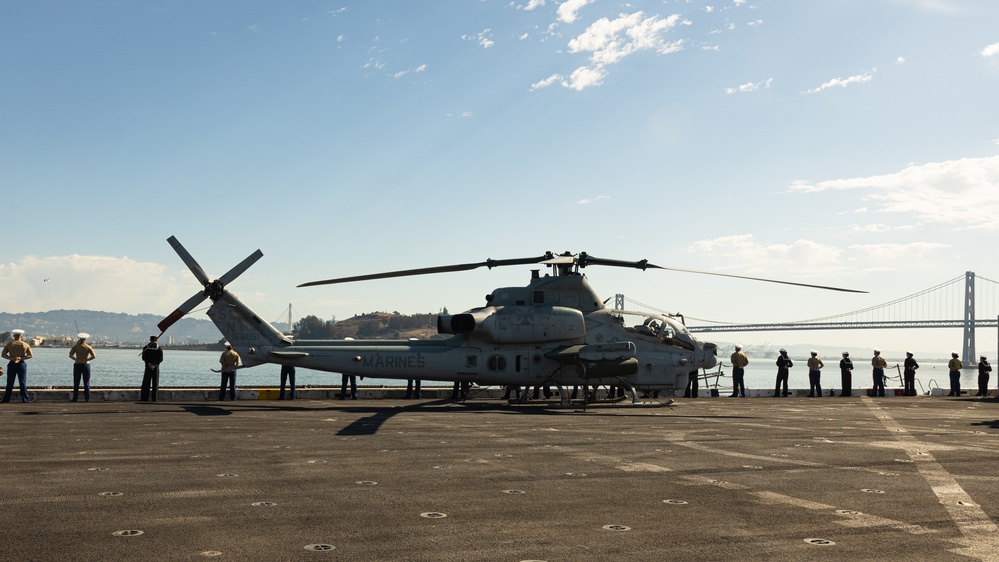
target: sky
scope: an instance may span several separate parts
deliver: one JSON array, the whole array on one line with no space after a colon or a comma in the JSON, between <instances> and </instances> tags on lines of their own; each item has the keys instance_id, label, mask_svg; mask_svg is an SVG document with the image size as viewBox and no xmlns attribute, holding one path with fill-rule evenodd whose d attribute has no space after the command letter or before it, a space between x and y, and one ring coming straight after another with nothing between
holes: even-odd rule
<instances>
[{"instance_id":1,"label":"sky","mask_svg":"<svg viewBox=\"0 0 999 562\"><path fill-rule=\"evenodd\" d=\"M259 247L265 256L228 287L263 317L274 322L288 315L341 319L370 311L455 312L482 305L493 288L526 284L530 266L297 289L306 281L394 270L569 252L676 267L868 290L867 294L842 293L674 272L588 267L588 280L605 299L617 295L694 318L732 322L773 322L823 317L892 301L969 272L999 280L994 251L999 231L999 3L984 0L692 1L521 0L403 1L62 1L0 2L0 164L5 240L0 246L0 311L13 312L81 309L166 315L201 288L165 240L174 234L211 276L220 276ZM730 334L748 343L803 343L943 351L961 347L957 330ZM977 338L994 348L997 334L990 328ZM995 318L999 311L989 303L977 316Z\"/></svg>"}]
</instances>

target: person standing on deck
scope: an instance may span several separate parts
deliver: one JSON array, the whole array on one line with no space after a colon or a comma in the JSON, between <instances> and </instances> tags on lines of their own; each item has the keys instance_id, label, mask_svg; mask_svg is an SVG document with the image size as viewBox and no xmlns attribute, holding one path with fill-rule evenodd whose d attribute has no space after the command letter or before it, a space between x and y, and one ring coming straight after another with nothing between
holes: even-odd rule
<instances>
[{"instance_id":1,"label":"person standing on deck","mask_svg":"<svg viewBox=\"0 0 999 562\"><path fill-rule=\"evenodd\" d=\"M280 372L280 383L279 400L284 400L286 384L290 384L290 399L294 400L297 396L296 392L295 373L295 367L292 365L282 365Z\"/></svg>"},{"instance_id":2,"label":"person standing on deck","mask_svg":"<svg viewBox=\"0 0 999 562\"><path fill-rule=\"evenodd\" d=\"M357 400L357 390L356 375L341 374L341 392L338 399L342 400L346 399L348 382L350 387L350 396L352 400Z\"/></svg>"},{"instance_id":3,"label":"person standing on deck","mask_svg":"<svg viewBox=\"0 0 999 562\"><path fill-rule=\"evenodd\" d=\"M90 385L91 375L90 360L97 358L94 351L87 341L90 336L86 333L79 333L77 344L72 347L69 353L69 357L74 360L73 373L74 388L71 401L77 402L79 393L80 384L82 379L84 386L84 397L86 402L89 402L91 389Z\"/></svg>"},{"instance_id":4,"label":"person standing on deck","mask_svg":"<svg viewBox=\"0 0 999 562\"><path fill-rule=\"evenodd\" d=\"M872 394L879 397L885 397L885 377L884 370L887 366L887 362L881 355L881 351L875 348L872 360L872 367L873 385Z\"/></svg>"},{"instance_id":5,"label":"person standing on deck","mask_svg":"<svg viewBox=\"0 0 999 562\"><path fill-rule=\"evenodd\" d=\"M848 351L844 351L842 354L843 357L840 362L841 376L842 390L840 396L843 397L848 397L852 396L852 371L854 367Z\"/></svg>"},{"instance_id":6,"label":"person standing on deck","mask_svg":"<svg viewBox=\"0 0 999 562\"><path fill-rule=\"evenodd\" d=\"M730 359L732 365L733 387L733 394L729 397L746 397L745 381L745 368L749 362L747 355L741 351L742 346L737 344L735 350Z\"/></svg>"},{"instance_id":7,"label":"person standing on deck","mask_svg":"<svg viewBox=\"0 0 999 562\"><path fill-rule=\"evenodd\" d=\"M808 361L810 390L808 397L822 397L821 384L821 369L825 366L821 359L817 357L817 352L813 350L810 352L811 356Z\"/></svg>"},{"instance_id":8,"label":"person standing on deck","mask_svg":"<svg viewBox=\"0 0 999 562\"><path fill-rule=\"evenodd\" d=\"M920 367L914 358L912 352L907 351L903 367L903 382L904 390L903 395L908 396L916 396L915 385L915 371Z\"/></svg>"},{"instance_id":9,"label":"person standing on deck","mask_svg":"<svg viewBox=\"0 0 999 562\"><path fill-rule=\"evenodd\" d=\"M163 350L158 345L158 336L150 336L150 341L143 349L140 355L145 365L144 373L140 389L140 401L157 401L157 397L159 381L159 367L163 360Z\"/></svg>"},{"instance_id":10,"label":"person standing on deck","mask_svg":"<svg viewBox=\"0 0 999 562\"><path fill-rule=\"evenodd\" d=\"M961 374L960 372L963 367L963 363L959 358L959 354L956 352L952 352L952 358L948 363L950 382L950 392L948 396L961 396L960 379Z\"/></svg>"},{"instance_id":11,"label":"person standing on deck","mask_svg":"<svg viewBox=\"0 0 999 562\"><path fill-rule=\"evenodd\" d=\"M224 400L227 383L229 387L230 400L236 400L236 371L241 359L238 353L233 350L230 342L225 342L226 351L222 353L219 360L221 367L221 382L219 394L219 401Z\"/></svg>"},{"instance_id":12,"label":"person standing on deck","mask_svg":"<svg viewBox=\"0 0 999 562\"><path fill-rule=\"evenodd\" d=\"M793 362L788 356L785 348L779 349L779 356L776 361L777 369L777 374L774 397L788 396L788 389L789 369L793 366Z\"/></svg>"},{"instance_id":13,"label":"person standing on deck","mask_svg":"<svg viewBox=\"0 0 999 562\"><path fill-rule=\"evenodd\" d=\"M18 382L21 401L25 403L30 401L26 383L26 360L32 358L32 354L30 346L22 340L25 331L21 329L16 329L11 332L13 340L5 345L0 355L4 359L8 359L7 380L5 391L2 400L5 404L9 402L13 391L15 377Z\"/></svg>"},{"instance_id":14,"label":"person standing on deck","mask_svg":"<svg viewBox=\"0 0 999 562\"><path fill-rule=\"evenodd\" d=\"M985 355L980 356L980 361L978 365L979 377L978 375L979 393L975 396L987 396L989 391L988 389L988 385L990 377L991 368Z\"/></svg>"}]
</instances>

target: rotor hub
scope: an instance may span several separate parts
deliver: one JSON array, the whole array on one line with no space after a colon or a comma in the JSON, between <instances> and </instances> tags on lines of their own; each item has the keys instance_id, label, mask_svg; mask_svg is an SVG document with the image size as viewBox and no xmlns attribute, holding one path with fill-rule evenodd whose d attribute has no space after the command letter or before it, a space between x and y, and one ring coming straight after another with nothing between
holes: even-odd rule
<instances>
[{"instance_id":1,"label":"rotor hub","mask_svg":"<svg viewBox=\"0 0 999 562\"><path fill-rule=\"evenodd\" d=\"M205 293L213 302L221 298L224 292L224 283L220 280L215 280L210 283L206 286Z\"/></svg>"}]
</instances>

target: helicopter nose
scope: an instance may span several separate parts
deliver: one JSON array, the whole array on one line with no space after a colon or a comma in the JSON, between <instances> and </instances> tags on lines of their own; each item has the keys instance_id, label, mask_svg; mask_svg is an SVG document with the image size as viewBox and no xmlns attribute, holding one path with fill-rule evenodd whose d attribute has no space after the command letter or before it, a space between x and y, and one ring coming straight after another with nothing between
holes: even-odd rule
<instances>
[{"instance_id":1,"label":"helicopter nose","mask_svg":"<svg viewBox=\"0 0 999 562\"><path fill-rule=\"evenodd\" d=\"M711 368L715 366L717 362L718 349L717 345L713 343L705 342L701 351L700 363L701 362L705 368Z\"/></svg>"}]
</instances>

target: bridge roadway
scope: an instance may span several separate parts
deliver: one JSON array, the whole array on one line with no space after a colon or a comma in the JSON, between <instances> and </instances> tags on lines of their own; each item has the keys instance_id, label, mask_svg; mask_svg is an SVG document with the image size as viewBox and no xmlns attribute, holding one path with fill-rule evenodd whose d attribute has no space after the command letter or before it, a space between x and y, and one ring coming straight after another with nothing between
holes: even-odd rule
<instances>
[{"instance_id":1,"label":"bridge roadway","mask_svg":"<svg viewBox=\"0 0 999 562\"><path fill-rule=\"evenodd\" d=\"M758 331L786 331L819 330L893 329L932 328L964 328L965 320L912 320L910 321L874 321L852 322L833 321L827 322L797 322L746 324L726 324L691 326L686 327L691 333ZM975 328L994 328L999 326L999 319L994 318L974 321Z\"/></svg>"},{"instance_id":2,"label":"bridge roadway","mask_svg":"<svg viewBox=\"0 0 999 562\"><path fill-rule=\"evenodd\" d=\"M999 402L991 399L914 397L679 399L672 405L591 405L586 411L535 405L511 406L492 398L456 404L440 400L252 400L229 402L40 402L0 404L2 467L0 502L5 538L1 558L5 560L355 560L513 561L704 560L996 560L999 552Z\"/></svg>"}]
</instances>

